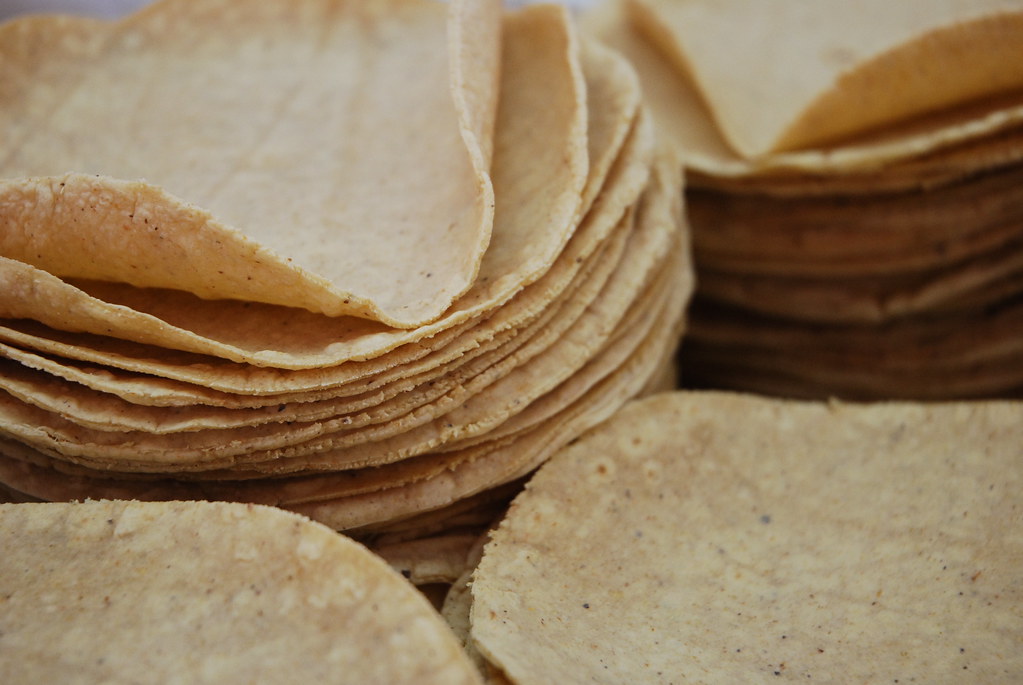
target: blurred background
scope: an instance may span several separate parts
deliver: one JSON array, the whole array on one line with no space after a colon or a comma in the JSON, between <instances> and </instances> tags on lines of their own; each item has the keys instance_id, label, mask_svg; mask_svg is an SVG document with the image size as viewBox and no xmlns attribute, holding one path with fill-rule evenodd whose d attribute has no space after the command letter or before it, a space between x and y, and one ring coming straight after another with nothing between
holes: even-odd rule
<instances>
[{"instance_id":1,"label":"blurred background","mask_svg":"<svg viewBox=\"0 0 1023 685\"><path fill-rule=\"evenodd\" d=\"M78 14L84 14L101 17L115 17L146 4L150 0L0 0L0 21L21 14L47 12L58 12Z\"/></svg>"},{"instance_id":2,"label":"blurred background","mask_svg":"<svg viewBox=\"0 0 1023 685\"><path fill-rule=\"evenodd\" d=\"M57 12L87 15L108 18L116 17L142 6L153 0L0 0L0 21L22 14L48 12ZM577 10L593 3L597 0L553 0ZM506 6L513 7L532 3L540 0L505 0Z\"/></svg>"}]
</instances>

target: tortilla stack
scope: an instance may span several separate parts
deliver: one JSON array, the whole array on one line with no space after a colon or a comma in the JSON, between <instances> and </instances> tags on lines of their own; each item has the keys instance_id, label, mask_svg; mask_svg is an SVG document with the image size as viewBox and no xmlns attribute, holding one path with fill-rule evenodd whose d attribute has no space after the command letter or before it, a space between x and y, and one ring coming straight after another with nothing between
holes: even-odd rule
<instances>
[{"instance_id":1,"label":"tortilla stack","mask_svg":"<svg viewBox=\"0 0 1023 685\"><path fill-rule=\"evenodd\" d=\"M419 582L453 581L465 570L455 562L468 539L486 529L523 482L550 454L636 396L674 385L675 355L693 282L677 164L657 146L635 72L620 55L580 35L564 8L540 5L506 12L495 2L392 0L271 3L252 12L235 0L201 4L166 0L118 22L32 16L0 26L11 77L0 94L0 127L14 143L0 165L0 479L9 500L145 499L242 501L288 508L376 545Z\"/></svg>"},{"instance_id":2,"label":"tortilla stack","mask_svg":"<svg viewBox=\"0 0 1023 685\"><path fill-rule=\"evenodd\" d=\"M1011 396L1019 393L1020 355L1002 349L997 365L974 375L969 358L1020 332L1006 330L1004 311L1013 309L1022 293L1023 198L1023 4L1015 0L923 4L725 1L622 0L589 17L593 32L629 56L638 71L662 141L684 158L698 288L681 366L686 384L809 397L932 399ZM934 376L956 368L944 390ZM956 337L955 353L943 340Z\"/></svg>"}]
</instances>

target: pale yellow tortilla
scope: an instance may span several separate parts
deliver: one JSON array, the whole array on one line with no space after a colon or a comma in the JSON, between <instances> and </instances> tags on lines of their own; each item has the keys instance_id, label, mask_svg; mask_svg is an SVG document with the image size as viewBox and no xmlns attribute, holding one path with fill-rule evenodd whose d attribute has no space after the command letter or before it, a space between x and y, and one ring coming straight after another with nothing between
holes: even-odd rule
<instances>
[{"instance_id":1,"label":"pale yellow tortilla","mask_svg":"<svg viewBox=\"0 0 1023 685\"><path fill-rule=\"evenodd\" d=\"M380 357L368 363L333 369L353 378L348 382L307 392L279 392L287 388L301 387L301 380L294 376L316 376L320 384L333 374L320 370L304 374L293 372L285 376L269 370L211 367L205 360L185 359L190 378L223 387L224 371L233 371L239 379L229 388L246 395L228 394L201 386L130 374L106 366L97 368L36 354L7 345L0 345L1 354L25 365L147 407L181 407L171 417L165 412L158 417L160 429L189 429L181 410L204 415L201 422L218 413L201 407L272 407L259 413L289 421L297 416L291 405L301 401L301 414L319 410L312 406L327 398L348 397L343 406L357 408L391 397L429 379L494 347L517 331L492 332L524 320L521 312L545 303L525 304L529 299L559 297L581 264L592 262L589 252L602 241L623 203L630 202L645 181L650 142L643 130L626 139L639 98L634 76L619 57L588 44L583 59L588 81L591 171L585 195L599 195L581 226L550 271L534 285L528 286L493 316L478 323L462 341L453 341L449 330L429 341L437 348L415 363L395 364L388 369ZM64 402L69 392L59 389L50 402ZM122 409L106 418L107 424L125 417ZM362 369L356 373L352 366L373 366L385 372ZM540 314L549 318L552 300Z\"/></svg>"},{"instance_id":2,"label":"pale yellow tortilla","mask_svg":"<svg viewBox=\"0 0 1023 685\"><path fill-rule=\"evenodd\" d=\"M494 1L438 3L413 0L375 0L369 3L322 0L295 8L262 5L244 10L228 0L200 4L165 0L120 21L105 24L36 18L5 23L0 38L5 58L0 125L9 143L0 166L1 253L55 274L185 290L204 298L230 298L299 307L332 316L354 315L408 328L434 319L471 286L492 233L494 202L490 166L499 77L500 4ZM52 49L37 50L41 39Z\"/></svg>"},{"instance_id":3,"label":"pale yellow tortilla","mask_svg":"<svg viewBox=\"0 0 1023 685\"><path fill-rule=\"evenodd\" d=\"M0 479L22 495L64 500L93 496L150 499L229 499L281 505L308 515L338 530L374 530L393 527L396 521L417 519L499 491L504 484L514 482L540 465L556 448L612 414L627 399L636 395L656 372L659 360L675 346L686 289L669 280L671 295L660 310L661 321L672 325L655 325L636 353L586 394L540 425L492 444L486 443L447 453L422 456L383 466L332 474L314 474L289 478L226 482L189 482L166 479L147 480L85 470L47 457L18 442L0 441ZM672 272L681 273L681 262L674 262Z\"/></svg>"},{"instance_id":4,"label":"pale yellow tortilla","mask_svg":"<svg viewBox=\"0 0 1023 685\"><path fill-rule=\"evenodd\" d=\"M646 99L656 120L661 140L683 159L698 181L702 176L740 178L774 172L829 175L867 172L947 147L999 133L1023 122L1023 107L1017 92L992 101L925 116L917 120L836 145L773 153L752 159L744 158L730 147L690 78L633 26L624 6L628 0L613 0L599 5L583 19L588 31L627 56L637 69ZM729 28L729 35L723 39L720 49L729 51L738 38Z\"/></svg>"},{"instance_id":5,"label":"pale yellow tortilla","mask_svg":"<svg viewBox=\"0 0 1023 685\"><path fill-rule=\"evenodd\" d=\"M839 403L785 403L756 397L713 393L671 393L636 402L553 457L517 499L487 546L473 580L472 638L480 652L515 682L758 682L789 679L804 682L1017 682L1023 675L1019 627L1023 599L1017 577L1023 554L1023 524L1017 503L1023 475L1018 453L1023 406L1017 403L844 405Z\"/></svg>"},{"instance_id":6,"label":"pale yellow tortilla","mask_svg":"<svg viewBox=\"0 0 1023 685\"><path fill-rule=\"evenodd\" d=\"M268 423L236 428L214 428L183 433L113 432L71 423L66 418L0 396L0 423L4 431L45 448L53 449L69 458L117 469L150 471L211 469L262 462L271 470L354 468L408 458L456 439L485 432L573 373L614 331L616 321L636 296L635 288L646 282L633 273L661 259L661 250L651 249L638 238L635 252L629 252L623 270L601 290L599 280L588 295L568 300L574 314L564 313L521 348L491 367L482 369L434 401L393 417L387 412L379 419L330 415L319 421ZM659 224L645 232L668 240L673 236L674 224ZM389 404L403 405L406 399L401 395ZM538 364L545 371L537 373L531 369ZM616 260L607 260L607 266L614 267ZM597 303L586 305L599 294Z\"/></svg>"},{"instance_id":7,"label":"pale yellow tortilla","mask_svg":"<svg viewBox=\"0 0 1023 685\"><path fill-rule=\"evenodd\" d=\"M862 3L735 0L673 2L669 0L627 0L637 27L690 75L726 140L743 158L754 159L778 151L813 147L932 111L1023 88L1023 63L1017 58L1023 48L1023 5L1013 0L991 0L918 4L872 0Z\"/></svg>"},{"instance_id":8,"label":"pale yellow tortilla","mask_svg":"<svg viewBox=\"0 0 1023 685\"><path fill-rule=\"evenodd\" d=\"M531 403L512 401L509 405L519 411L502 423L487 415L480 419L499 426L474 439L458 438L459 433L471 436L479 430L470 425L461 426L454 439L442 447L443 454L416 456L385 465L366 468L350 468L336 475L306 470L286 478L260 478L231 482L248 474L243 470L189 474L168 463L162 473L140 474L88 469L65 461L66 457L46 446L38 453L27 444L0 440L0 480L26 493L57 500L93 497L160 499L230 499L280 505L293 505L349 497L407 486L436 476L483 457L550 421L556 423L560 412L584 399L589 391L599 396L608 392L593 388L625 365L642 349L643 360L672 351L677 335L674 323L682 310L682 298L687 291L680 283L677 259L662 269L649 301L637 306L616 332L616 338L553 391ZM652 375L655 363L644 361L636 380ZM51 423L45 425L47 432L67 434L67 429ZM283 471L281 464L268 464L268 471ZM138 440L139 433L124 435L123 440ZM370 445L371 452L385 453L382 447ZM46 420L37 415L36 422L42 424ZM174 481L186 477L190 482Z\"/></svg>"},{"instance_id":9,"label":"pale yellow tortilla","mask_svg":"<svg viewBox=\"0 0 1023 685\"><path fill-rule=\"evenodd\" d=\"M257 397L230 395L200 388L171 387L182 400L171 404L163 397L159 403L137 393L150 390L150 382L108 369L89 369L44 357L0 343L0 364L8 370L0 375L0 388L21 400L88 428L106 431L142 431L156 434L250 426L266 423L287 423L343 419L348 430L390 419L435 400L486 373L493 377L490 369L529 342L535 356L575 321L616 267L630 231L623 225L581 262L571 260L573 276L564 283L551 282L543 294L554 297L544 307L514 327L499 331L488 339L476 332L474 346L463 343L433 351L421 360L374 375L368 379L303 393L286 393ZM497 324L508 308L520 309L517 296L503 311L480 325ZM154 378L156 389L167 390L170 382Z\"/></svg>"},{"instance_id":10,"label":"pale yellow tortilla","mask_svg":"<svg viewBox=\"0 0 1023 685\"><path fill-rule=\"evenodd\" d=\"M335 682L479 683L479 677L448 628L424 598L396 572L362 546L304 518L277 509L248 505L187 502L154 503L91 501L74 504L8 504L0 506L0 537L4 551L0 563L4 601L1 617L5 657L0 664L0 677L6 682Z\"/></svg>"},{"instance_id":11,"label":"pale yellow tortilla","mask_svg":"<svg viewBox=\"0 0 1023 685\"><path fill-rule=\"evenodd\" d=\"M586 89L575 31L560 7L533 7L504 17L501 86L493 176L497 198L494 232L473 287L440 319L411 330L398 330L373 322L350 317L330 318L300 310L259 303L208 302L185 293L125 291L135 305L151 300L155 313L140 312L95 298L28 263L0 259L0 315L11 318L31 318L56 328L93 333L226 358L233 361L292 369L307 369L378 356L404 344L421 341L502 306L522 288L545 275L582 219L582 193L588 180Z\"/></svg>"},{"instance_id":12,"label":"pale yellow tortilla","mask_svg":"<svg viewBox=\"0 0 1023 685\"><path fill-rule=\"evenodd\" d=\"M611 167L604 183L593 183L600 191L586 217L546 275L521 290L495 312L441 331L422 343L410 343L370 360L299 371L252 367L194 355L87 335L75 335L47 329L27 320L2 322L0 337L24 349L4 345L4 354L30 366L143 405L176 406L199 404L236 407L254 407L319 397L357 394L449 362L534 317L569 286L580 269L602 245L627 206L635 200L647 180L652 143L648 128L627 126L608 141L608 133L622 129L620 121L610 131L605 127L592 129L589 141L599 168ZM604 145L630 133L616 156ZM30 348L57 354L59 359L33 353ZM288 329L315 336L308 328L292 326ZM166 290L146 301L158 304ZM217 321L225 312L214 309L210 314ZM596 98L601 89L591 88L587 91ZM603 105L599 97L592 102Z\"/></svg>"}]
</instances>

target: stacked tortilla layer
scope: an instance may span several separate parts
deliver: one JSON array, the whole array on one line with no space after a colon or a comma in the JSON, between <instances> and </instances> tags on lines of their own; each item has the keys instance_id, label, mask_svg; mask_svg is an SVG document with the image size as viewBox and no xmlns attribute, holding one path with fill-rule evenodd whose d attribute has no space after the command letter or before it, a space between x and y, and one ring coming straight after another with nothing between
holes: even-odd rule
<instances>
[{"instance_id":1,"label":"stacked tortilla layer","mask_svg":"<svg viewBox=\"0 0 1023 685\"><path fill-rule=\"evenodd\" d=\"M934 399L1017 395L1023 386L1019 336L1023 287L1023 184L1023 62L1023 3L999 0L914 8L884 4L835 7L804 3L708 2L671 3L658 0L629 0L603 19L601 32L633 58L664 138L684 155L689 172L688 200L699 283L682 367L686 383L798 396L891 397Z\"/></svg>"},{"instance_id":2,"label":"stacked tortilla layer","mask_svg":"<svg viewBox=\"0 0 1023 685\"><path fill-rule=\"evenodd\" d=\"M503 15L495 3L392 0L290 4L191 3L169 0L116 24L70 19L26 19L6 25L3 43L24 65L3 107L20 110L3 123L17 141L1 173L0 331L0 478L9 499L215 499L278 505L358 535L401 540L487 523L520 480L558 448L638 394L673 382L672 363L692 283L676 167L658 158L634 72L622 57L579 38L563 9L542 5ZM146 133L137 149L118 136ZM97 132L97 112L118 125ZM54 44L49 51L30 50L44 36ZM78 88L55 87L65 77Z\"/></svg>"}]
</instances>

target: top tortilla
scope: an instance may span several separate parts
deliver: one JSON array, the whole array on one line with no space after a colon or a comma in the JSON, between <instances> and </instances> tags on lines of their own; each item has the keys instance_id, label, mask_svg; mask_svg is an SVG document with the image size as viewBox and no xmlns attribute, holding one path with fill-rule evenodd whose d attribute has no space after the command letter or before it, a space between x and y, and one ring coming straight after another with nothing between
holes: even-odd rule
<instances>
[{"instance_id":1,"label":"top tortilla","mask_svg":"<svg viewBox=\"0 0 1023 685\"><path fill-rule=\"evenodd\" d=\"M590 169L587 141L587 88L583 74L578 40L563 8L542 5L505 16L502 28L501 99L496 130L493 175L497 203L492 240L481 263L479 275L470 290L435 321L413 329L396 329L355 317L327 317L298 309L229 300L203 301L181 291L124 288L125 294L138 290L132 302L152 300L160 316L94 298L49 273L18 260L0 258L0 313L9 318L30 318L59 327L214 355L264 366L311 368L377 356L404 344L426 339L499 308L527 285L540 279L556 260L584 217L583 197L595 198L607 170L602 164ZM610 150L614 142L603 139ZM187 257L178 263L187 267Z\"/></svg>"},{"instance_id":2,"label":"top tortilla","mask_svg":"<svg viewBox=\"0 0 1023 685\"><path fill-rule=\"evenodd\" d=\"M636 3L620 0L603 4L583 17L588 30L628 57L640 76L646 100L657 124L659 139L683 158L688 169L702 185L704 177L736 179L756 178L769 173L774 177L796 173L831 176L874 171L958 144L1003 132L1023 122L1023 95L1018 90L976 103L962 105L869 131L840 141L802 149L777 151L751 158L741 155L727 139L710 107L690 76L663 50L663 41L651 41L650 34L665 34L656 15L649 14L642 20L635 16L641 12ZM730 33L724 40L726 46L736 45L737 38Z\"/></svg>"},{"instance_id":3,"label":"top tortilla","mask_svg":"<svg viewBox=\"0 0 1023 685\"><path fill-rule=\"evenodd\" d=\"M870 0L865 3L734 0L700 1L630 0L640 27L690 74L729 144L744 158L818 145L947 107L1023 88L1023 4L1016 0L949 0L927 3L892 3L885 0Z\"/></svg>"},{"instance_id":4,"label":"top tortilla","mask_svg":"<svg viewBox=\"0 0 1023 685\"><path fill-rule=\"evenodd\" d=\"M22 18L0 26L0 179L0 253L63 277L80 277L189 291L203 298L230 298L299 307L331 316L348 314L407 328L433 320L472 285L492 230L494 202L490 171L499 74L500 3L458 1L446 5L424 0L315 0L298 6L218 0L202 3L166 0L117 22L47 16Z\"/></svg>"}]
</instances>

